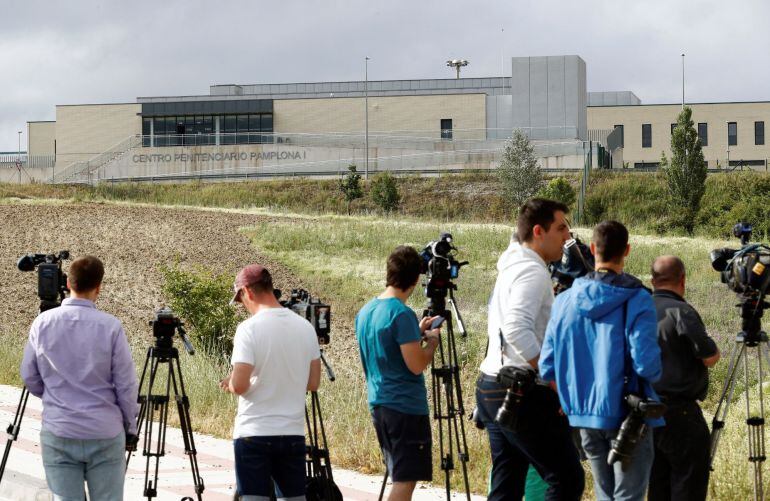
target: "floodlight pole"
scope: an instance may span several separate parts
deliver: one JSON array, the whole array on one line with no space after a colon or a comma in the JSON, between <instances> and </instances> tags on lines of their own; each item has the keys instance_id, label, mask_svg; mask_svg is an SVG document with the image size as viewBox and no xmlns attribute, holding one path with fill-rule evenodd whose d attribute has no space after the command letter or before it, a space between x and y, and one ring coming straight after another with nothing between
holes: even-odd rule
<instances>
[{"instance_id":1,"label":"floodlight pole","mask_svg":"<svg viewBox=\"0 0 770 501\"><path fill-rule=\"evenodd\" d=\"M369 162L369 141L368 108L368 62L370 59L367 55L365 58L365 125L365 180L368 180Z\"/></svg>"},{"instance_id":2,"label":"floodlight pole","mask_svg":"<svg viewBox=\"0 0 770 501\"><path fill-rule=\"evenodd\" d=\"M456 71L456 79L460 78L460 68L469 65L469 61L460 59L454 59L452 60L447 60L446 65L455 69Z\"/></svg>"}]
</instances>

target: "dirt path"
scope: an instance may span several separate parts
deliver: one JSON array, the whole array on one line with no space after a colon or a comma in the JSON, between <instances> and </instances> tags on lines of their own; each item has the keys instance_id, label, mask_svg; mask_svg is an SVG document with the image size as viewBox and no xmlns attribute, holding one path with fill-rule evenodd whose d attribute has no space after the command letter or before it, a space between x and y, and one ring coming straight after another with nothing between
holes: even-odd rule
<instances>
[{"instance_id":1,"label":"dirt path","mask_svg":"<svg viewBox=\"0 0 770 501\"><path fill-rule=\"evenodd\" d=\"M74 257L90 254L96 255L104 261L106 270L103 293L99 301L99 307L122 320L130 338L149 336L147 322L164 302L161 291L162 278L158 267L178 260L184 266L202 266L218 273L235 274L240 267L252 262L264 263L273 273L275 285L284 290L300 286L298 280L283 267L256 252L239 228L272 219L264 216L183 208L166 208L105 204L25 204L0 203L0 273L4 302L0 319L0 334L26 335L26 330L36 314L39 302L36 295L37 280L36 273L22 273L15 268L18 258L27 253L70 251Z\"/></svg>"}]
</instances>

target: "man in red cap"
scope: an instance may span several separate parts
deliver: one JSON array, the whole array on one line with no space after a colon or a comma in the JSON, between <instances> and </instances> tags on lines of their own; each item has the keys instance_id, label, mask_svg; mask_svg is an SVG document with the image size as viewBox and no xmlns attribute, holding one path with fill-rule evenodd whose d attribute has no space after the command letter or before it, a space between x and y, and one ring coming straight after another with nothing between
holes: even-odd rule
<instances>
[{"instance_id":1,"label":"man in red cap","mask_svg":"<svg viewBox=\"0 0 770 501\"><path fill-rule=\"evenodd\" d=\"M239 325L234 336L231 374L220 382L221 389L240 396L234 430L234 441L237 490L244 500L267 499L274 489L278 499L305 500L305 456L304 419L306 391L316 391L320 383L320 351L315 330L308 321L279 304L275 296L271 275L263 266L252 264L242 269L235 277L233 303L240 302L252 316Z\"/></svg>"}]
</instances>

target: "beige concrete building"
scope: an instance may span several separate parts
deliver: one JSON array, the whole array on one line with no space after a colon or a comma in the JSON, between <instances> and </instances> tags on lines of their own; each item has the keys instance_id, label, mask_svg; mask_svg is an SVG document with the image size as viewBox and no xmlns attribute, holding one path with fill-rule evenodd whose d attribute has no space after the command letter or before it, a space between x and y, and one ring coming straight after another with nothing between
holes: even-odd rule
<instances>
[{"instance_id":1,"label":"beige concrete building","mask_svg":"<svg viewBox=\"0 0 770 501\"><path fill-rule=\"evenodd\" d=\"M770 146L765 136L765 124L770 124L770 102L739 102L735 103L699 103L687 104L693 111L692 118L700 139L704 156L710 168L726 167L728 163L732 167L742 166L765 169L770 155ZM622 126L623 159L632 167L648 167L657 165L663 151L669 158L671 154L670 146L672 127L682 109L681 104L655 104L651 105L605 106L588 106L588 129L611 129Z\"/></svg>"},{"instance_id":2,"label":"beige concrete building","mask_svg":"<svg viewBox=\"0 0 770 501\"><path fill-rule=\"evenodd\" d=\"M207 95L139 97L135 103L68 105L56 106L56 122L29 122L29 158L51 159L40 180L75 182L207 179L294 175L340 175L352 163L365 173L387 170L420 173L467 169L495 169L499 164L505 141L516 128L528 134L544 169L580 169L590 162L593 167L656 167L663 151L670 155L671 127L682 107L678 104L645 105L632 91L587 92L585 62L578 56L512 57L510 77L234 85L211 85ZM692 104L694 118L710 168L742 166L765 170L770 151L765 142L764 124L770 121L770 102Z\"/></svg>"}]
</instances>

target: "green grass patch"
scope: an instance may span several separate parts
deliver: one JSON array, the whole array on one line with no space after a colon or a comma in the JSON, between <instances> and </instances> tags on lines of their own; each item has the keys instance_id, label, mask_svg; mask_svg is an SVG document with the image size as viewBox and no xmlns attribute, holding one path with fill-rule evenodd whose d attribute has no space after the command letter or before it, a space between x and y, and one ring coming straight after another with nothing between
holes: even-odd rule
<instances>
[{"instance_id":1,"label":"green grass patch","mask_svg":"<svg viewBox=\"0 0 770 501\"><path fill-rule=\"evenodd\" d=\"M324 408L333 410L329 417L330 445L335 463L368 471L380 470L381 461L368 417L364 382L352 329L354 315L362 305L380 292L384 286L385 260L390 251L399 244L409 244L418 248L438 237L440 231L451 231L460 250L458 258L472 262L461 273L458 283L457 300L469 331L468 339L459 339L458 345L466 410L474 406L474 382L486 343L486 304L496 276L496 260L508 244L512 228L505 225L419 223L383 218L319 217L288 221L275 221L244 230L261 251L287 266L302 279L305 286L333 305L335 315L344 321L344 332L334 332L329 352L338 372L345 375L325 387ZM707 253L713 248L725 245L725 241L701 238L660 238L632 234L628 270L649 284L650 266L655 256L672 253L679 255L688 267L688 298L701 313L708 328L724 352L729 352L735 333L741 328L734 296L719 280L719 275L711 269ZM737 420L727 425L740 428L726 434L721 454L728 459L718 463L712 495L719 499L741 499L749 484L742 474L745 461L741 444L742 422ZM485 487L490 466L488 443L485 435L470 427L467 435L471 454L470 471L471 482L477 491ZM712 409L716 402L728 364L723 359L712 372L712 383L705 408ZM422 291L417 289L408 304L418 312L425 306ZM588 230L580 230L583 236L588 237Z\"/></svg>"}]
</instances>

